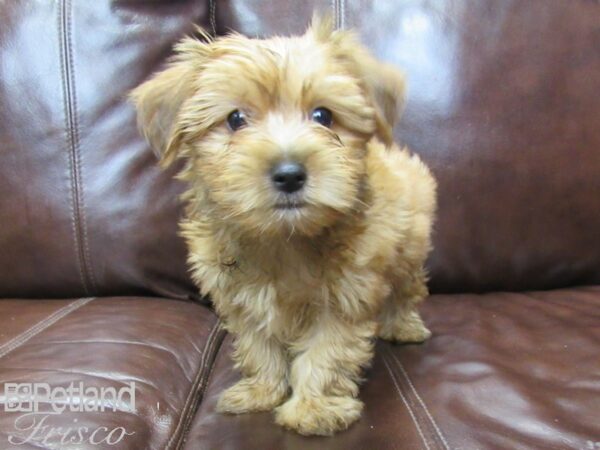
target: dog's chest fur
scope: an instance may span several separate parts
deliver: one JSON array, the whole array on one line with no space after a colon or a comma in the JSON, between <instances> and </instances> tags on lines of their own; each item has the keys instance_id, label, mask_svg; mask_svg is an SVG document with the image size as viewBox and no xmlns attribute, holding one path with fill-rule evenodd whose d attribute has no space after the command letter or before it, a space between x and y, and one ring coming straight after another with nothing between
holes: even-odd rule
<instances>
[{"instance_id":1,"label":"dog's chest fur","mask_svg":"<svg viewBox=\"0 0 600 450\"><path fill-rule=\"evenodd\" d=\"M229 284L223 291L229 292L219 300L223 308L240 309L241 316L255 322L283 340L293 340L315 321L318 316L331 306L332 298L327 294L331 289L331 280L336 278L335 269L346 266L347 262L342 252L333 248L332 244L324 239L304 240L292 240L265 243L253 242L237 242L241 248L235 266L228 270ZM332 264L333 260L339 260L338 264Z\"/></svg>"},{"instance_id":2,"label":"dog's chest fur","mask_svg":"<svg viewBox=\"0 0 600 450\"><path fill-rule=\"evenodd\" d=\"M215 233L215 226L203 226L203 220L190 220L183 230L190 245L190 261L195 281L201 286L204 293L211 295L217 312L226 319L226 324L233 332L240 327L260 327L284 341L292 341L306 331L320 315L331 309L340 310L335 290L341 279L349 275L339 271L353 271L352 251L348 247L348 237L344 235L344 247L335 236L327 235L315 238L284 238L262 242L252 239L232 239L229 232ZM357 290L355 302L369 301L369 298L360 298L362 293ZM368 279L368 284L382 281Z\"/></svg>"}]
</instances>

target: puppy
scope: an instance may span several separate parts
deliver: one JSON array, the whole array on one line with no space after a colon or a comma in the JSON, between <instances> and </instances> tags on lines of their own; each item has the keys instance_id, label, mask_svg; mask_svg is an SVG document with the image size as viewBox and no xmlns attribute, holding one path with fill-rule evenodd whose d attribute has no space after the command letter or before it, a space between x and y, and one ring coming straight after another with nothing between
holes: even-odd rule
<instances>
[{"instance_id":1,"label":"puppy","mask_svg":"<svg viewBox=\"0 0 600 450\"><path fill-rule=\"evenodd\" d=\"M435 181L421 159L394 145L392 131L403 99L404 79L396 70L375 60L350 31L334 31L330 20L315 18L306 33L300 37L251 39L238 34L212 39L201 32L204 40L182 39L169 66L132 92L141 129L166 166L180 157L184 162L179 177L190 185L184 197L188 208L180 230L187 241L193 278L204 294L209 294L225 328L235 336L234 360L243 378L221 394L217 410L234 414L274 409L276 423L305 435L329 435L348 426L359 418L363 404L357 398L362 369L371 362L375 337L402 342L420 343L430 336L415 307L428 294L423 264L430 247L430 232L435 206Z\"/></svg>"}]
</instances>

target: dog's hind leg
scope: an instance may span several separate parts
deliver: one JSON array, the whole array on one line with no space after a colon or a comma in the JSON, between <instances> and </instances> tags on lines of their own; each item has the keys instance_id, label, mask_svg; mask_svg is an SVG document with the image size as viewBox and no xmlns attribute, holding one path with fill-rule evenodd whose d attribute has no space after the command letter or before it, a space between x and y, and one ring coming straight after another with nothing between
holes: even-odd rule
<instances>
[{"instance_id":1,"label":"dog's hind leg","mask_svg":"<svg viewBox=\"0 0 600 450\"><path fill-rule=\"evenodd\" d=\"M378 334L382 339L403 343L421 343L430 337L431 333L424 324L416 306L428 295L425 272L422 267L415 270L408 270L402 267L394 269L394 278L392 284L392 291L383 304L379 319L380 328Z\"/></svg>"}]
</instances>

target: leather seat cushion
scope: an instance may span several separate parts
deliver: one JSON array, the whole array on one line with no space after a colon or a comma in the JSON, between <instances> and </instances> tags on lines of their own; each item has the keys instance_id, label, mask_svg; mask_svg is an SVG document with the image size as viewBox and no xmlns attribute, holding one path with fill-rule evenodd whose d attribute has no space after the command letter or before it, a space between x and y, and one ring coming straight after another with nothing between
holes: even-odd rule
<instances>
[{"instance_id":1,"label":"leather seat cushion","mask_svg":"<svg viewBox=\"0 0 600 450\"><path fill-rule=\"evenodd\" d=\"M68 387L71 382L77 387L80 381L87 387L113 387L117 389L135 382L135 412L113 412L110 408L103 412L65 412L47 417L43 423L49 427L73 428L86 427L91 431L103 426L110 430L123 426L129 435L109 448L132 449L160 449L177 445L184 433L202 394L210 368L223 336L216 317L208 308L197 303L156 298L114 297L114 298L68 300L0 300L0 315L3 325L0 331L0 388L4 389L6 383L48 383L51 388ZM0 405L0 448L13 448L8 438L23 439L33 431L30 419L23 419L15 425L22 412L6 412L5 405ZM103 448L97 445L61 442L61 435L55 434L35 448ZM51 410L49 405L41 403L37 423ZM97 440L108 435L102 430L96 436ZM48 436L49 428L37 436ZM0 396L0 403L6 403L6 396ZM14 448L34 448L25 444ZM70 436L77 439L76 432Z\"/></svg>"},{"instance_id":2,"label":"leather seat cushion","mask_svg":"<svg viewBox=\"0 0 600 450\"><path fill-rule=\"evenodd\" d=\"M248 448L298 450L345 449L480 449L585 448L600 439L598 420L600 389L598 378L600 363L597 352L600 341L600 287L528 293L498 293L483 295L435 295L423 304L424 317L434 334L431 340L421 346L378 343L374 362L360 395L366 404L362 419L348 430L332 438L305 438L275 426L269 413L229 416L215 413L214 409L219 393L238 379L229 356L231 337L227 337L208 384L207 391L187 437L186 448L190 450L207 450Z\"/></svg>"}]
</instances>

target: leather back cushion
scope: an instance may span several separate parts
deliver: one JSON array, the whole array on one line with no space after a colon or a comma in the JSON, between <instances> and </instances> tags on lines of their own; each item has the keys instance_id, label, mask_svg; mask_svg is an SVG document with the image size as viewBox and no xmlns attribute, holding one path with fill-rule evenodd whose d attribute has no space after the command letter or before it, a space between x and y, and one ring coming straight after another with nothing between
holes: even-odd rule
<instances>
[{"instance_id":1,"label":"leather back cushion","mask_svg":"<svg viewBox=\"0 0 600 450\"><path fill-rule=\"evenodd\" d=\"M289 34L304 31L314 8L333 13L339 27L356 27L366 44L381 58L398 65L406 72L409 86L405 115L396 130L397 140L408 145L428 162L438 178L440 207L435 233L435 248L429 263L434 292L537 289L600 281L600 101L599 3L585 0L517 0L378 2L331 0L292 1L186 0L182 1L102 0L91 2L36 2L26 0L0 4L0 296L69 296L144 293L181 297L195 295L185 267L185 248L175 229L181 212L176 197L183 187L156 168L155 158L137 132L133 109L124 95L161 66L175 40L192 30L193 21L220 35L230 28L251 35Z\"/></svg>"},{"instance_id":2,"label":"leather back cushion","mask_svg":"<svg viewBox=\"0 0 600 450\"><path fill-rule=\"evenodd\" d=\"M176 198L182 187L172 181L172 173L160 173L155 158L137 131L134 110L127 102L126 93L159 67L170 52L173 43L192 29L193 21L206 25L208 8L205 1L165 2L97 0L88 2L24 0L0 3L0 296L37 297L148 293L182 297L196 291L189 281L185 264L185 246L176 235L179 206Z\"/></svg>"},{"instance_id":3,"label":"leather back cushion","mask_svg":"<svg viewBox=\"0 0 600 450\"><path fill-rule=\"evenodd\" d=\"M374 53L404 70L409 83L405 113L395 131L397 139L422 156L432 168L439 182L439 213L434 236L434 249L429 262L433 292L541 289L600 282L600 3L583 0L508 0L380 1L326 0L303 2L288 1L228 0L217 9L217 31L232 28L253 36L303 32L314 7L333 14L339 27L355 28Z\"/></svg>"}]
</instances>

